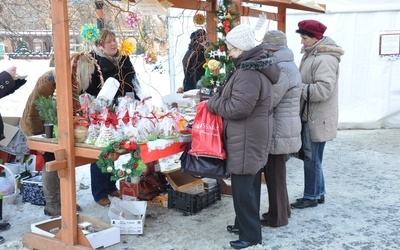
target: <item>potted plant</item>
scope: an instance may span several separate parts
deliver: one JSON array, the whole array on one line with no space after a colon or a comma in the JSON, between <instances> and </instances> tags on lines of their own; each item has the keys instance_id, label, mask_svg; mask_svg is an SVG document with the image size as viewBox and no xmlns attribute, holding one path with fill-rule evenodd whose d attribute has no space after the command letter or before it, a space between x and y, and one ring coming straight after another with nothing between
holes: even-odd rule
<instances>
[{"instance_id":1,"label":"potted plant","mask_svg":"<svg viewBox=\"0 0 400 250\"><path fill-rule=\"evenodd\" d=\"M49 127L53 127L53 132L55 136L53 137L58 138L57 117L57 109L56 100L53 96L45 97L40 95L37 100L34 101L35 105L39 113L39 116L44 123L45 129L46 131L46 127L51 128Z\"/></svg>"}]
</instances>

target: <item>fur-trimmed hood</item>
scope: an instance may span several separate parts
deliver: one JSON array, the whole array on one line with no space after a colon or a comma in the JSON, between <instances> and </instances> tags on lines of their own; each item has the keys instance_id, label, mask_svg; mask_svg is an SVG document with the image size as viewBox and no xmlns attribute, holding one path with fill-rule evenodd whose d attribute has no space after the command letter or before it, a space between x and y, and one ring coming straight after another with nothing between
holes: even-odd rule
<instances>
[{"instance_id":1,"label":"fur-trimmed hood","mask_svg":"<svg viewBox=\"0 0 400 250\"><path fill-rule=\"evenodd\" d=\"M237 58L233 59L236 69L249 70L257 70L261 72L274 84L278 82L279 78L279 69L276 63L275 58L269 57L264 53L261 45L254 47L254 49L247 51L242 54Z\"/></svg>"},{"instance_id":2,"label":"fur-trimmed hood","mask_svg":"<svg viewBox=\"0 0 400 250\"><path fill-rule=\"evenodd\" d=\"M302 53L309 53L315 55L315 56L319 54L329 54L336 57L340 63L340 57L344 54L344 50L339 46L329 37L325 36L325 37L312 46L308 48L302 48Z\"/></svg>"}]
</instances>

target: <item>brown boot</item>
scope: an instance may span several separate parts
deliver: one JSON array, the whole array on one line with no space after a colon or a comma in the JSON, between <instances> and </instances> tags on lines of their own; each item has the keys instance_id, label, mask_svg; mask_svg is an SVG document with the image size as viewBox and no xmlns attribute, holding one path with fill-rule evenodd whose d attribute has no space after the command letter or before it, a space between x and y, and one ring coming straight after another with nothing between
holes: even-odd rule
<instances>
[{"instance_id":1,"label":"brown boot","mask_svg":"<svg viewBox=\"0 0 400 250\"><path fill-rule=\"evenodd\" d=\"M108 197L101 199L97 201L98 204L102 206L106 207L110 206L111 202Z\"/></svg>"},{"instance_id":2,"label":"brown boot","mask_svg":"<svg viewBox=\"0 0 400 250\"><path fill-rule=\"evenodd\" d=\"M42 174L42 178L43 190L46 202L46 204L44 208L44 211L45 215L52 216L60 216L61 214L60 195L60 180L59 180L57 171L47 172L44 167Z\"/></svg>"}]
</instances>

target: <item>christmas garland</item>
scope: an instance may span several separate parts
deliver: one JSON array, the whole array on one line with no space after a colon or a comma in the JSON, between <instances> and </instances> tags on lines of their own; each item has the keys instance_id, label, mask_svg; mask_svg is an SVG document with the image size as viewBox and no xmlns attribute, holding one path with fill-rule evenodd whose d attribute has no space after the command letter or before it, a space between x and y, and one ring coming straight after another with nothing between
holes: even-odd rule
<instances>
[{"instance_id":1,"label":"christmas garland","mask_svg":"<svg viewBox=\"0 0 400 250\"><path fill-rule=\"evenodd\" d=\"M141 160L140 155L140 148L135 142L122 140L112 142L101 152L98 158L97 164L103 173L108 173L112 175L110 179L114 181L127 177L131 177L140 176L146 167L145 163ZM116 169L114 164L115 160L112 156L113 153L117 153L126 152L126 151L130 152L130 158L127 162L122 164L123 169Z\"/></svg>"},{"instance_id":2,"label":"christmas garland","mask_svg":"<svg viewBox=\"0 0 400 250\"><path fill-rule=\"evenodd\" d=\"M225 38L228 33L232 29L236 26L240 19L240 13L236 12L232 10L232 0L223 0L218 9L215 13L217 17L219 23L217 25L217 32L220 33L218 40L209 47L205 52L205 58L209 60L216 60L220 63L218 68L224 68L225 72L216 74L206 75L202 77L202 87L212 88L219 85L224 85L227 77L226 75L231 69L234 65L232 59L228 56L226 47Z\"/></svg>"}]
</instances>

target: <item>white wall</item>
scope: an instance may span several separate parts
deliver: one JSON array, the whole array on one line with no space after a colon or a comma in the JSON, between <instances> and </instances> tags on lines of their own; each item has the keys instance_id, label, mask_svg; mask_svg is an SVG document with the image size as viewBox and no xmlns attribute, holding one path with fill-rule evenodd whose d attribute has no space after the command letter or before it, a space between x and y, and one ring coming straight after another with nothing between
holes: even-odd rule
<instances>
[{"instance_id":1,"label":"white wall","mask_svg":"<svg viewBox=\"0 0 400 250\"><path fill-rule=\"evenodd\" d=\"M295 33L299 21L306 19L315 19L325 24L328 28L325 34L335 40L346 51L340 64L339 95L339 128L365 128L400 127L400 60L393 61L383 60L379 58L379 37L382 31L393 30L400 30L400 11L381 11L379 12L349 12L325 14L288 14L286 32L288 36L288 45L295 54L295 61L299 64L301 57L300 51L301 47L299 35Z\"/></svg>"},{"instance_id":2,"label":"white wall","mask_svg":"<svg viewBox=\"0 0 400 250\"><path fill-rule=\"evenodd\" d=\"M293 51L295 55L295 62L299 64L302 54L300 54L301 47L299 34L295 33L299 21L306 19L316 19L325 24L328 28L325 34L335 40L345 51L340 65L339 92L339 125L340 129L359 128L400 128L400 60L390 61L379 59L379 37L382 31L395 30L400 31L400 12L397 7L393 10L384 10L390 0L385 0L381 7L378 2L373 6L363 7L361 12L354 12L361 9L357 7L348 5L346 1L335 1L344 3L335 7L332 11L329 1L327 5L327 13L323 14L295 11L288 11L287 18L286 32L288 37L288 45ZM179 15L172 20L172 40L175 51L173 56L175 89L181 86L183 78L181 61L188 45L190 33L198 28L193 26L192 18L194 11L175 9L170 16ZM267 21L258 33L277 28L276 21ZM257 18L242 17L242 22L248 23L254 26L257 22ZM395 0L396 6L400 4Z\"/></svg>"}]
</instances>

